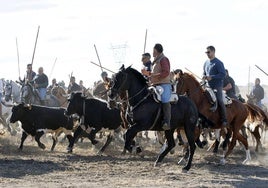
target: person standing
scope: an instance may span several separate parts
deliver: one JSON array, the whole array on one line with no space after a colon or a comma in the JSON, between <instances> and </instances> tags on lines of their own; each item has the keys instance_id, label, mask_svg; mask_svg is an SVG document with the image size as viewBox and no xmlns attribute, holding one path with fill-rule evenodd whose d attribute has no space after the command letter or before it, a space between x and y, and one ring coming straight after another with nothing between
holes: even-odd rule
<instances>
[{"instance_id":1,"label":"person standing","mask_svg":"<svg viewBox=\"0 0 268 188\"><path fill-rule=\"evenodd\" d=\"M223 100L222 92L223 88L223 81L226 73L225 72L224 64L219 59L215 57L215 47L213 46L208 46L206 52L208 59L204 64L203 69L204 69L203 78L204 79L208 81L208 84L211 89L216 90L216 96L221 118L222 127L226 129L227 123L228 125L226 114L226 109Z\"/></svg>"},{"instance_id":2,"label":"person standing","mask_svg":"<svg viewBox=\"0 0 268 188\"><path fill-rule=\"evenodd\" d=\"M150 83L155 86L158 85L162 87L163 88L163 92L161 96L162 109L163 113L163 120L162 127L164 130L168 130L172 127L170 127L171 112L171 106L169 101L171 96L171 92L170 71L170 64L169 60L163 53L163 48L161 44L155 44L154 48L153 49L153 54L154 60L152 64L152 71L150 72L144 69L142 70L142 74L149 77Z\"/></svg>"},{"instance_id":3,"label":"person standing","mask_svg":"<svg viewBox=\"0 0 268 188\"><path fill-rule=\"evenodd\" d=\"M45 99L48 83L48 78L46 74L44 74L44 72L43 67L39 67L38 72L38 73L35 77L33 81L34 81L34 86L38 91L39 96L41 101L41 105L44 105L45 103Z\"/></svg>"},{"instance_id":4,"label":"person standing","mask_svg":"<svg viewBox=\"0 0 268 188\"><path fill-rule=\"evenodd\" d=\"M226 95L231 98L238 99L236 95L235 84L235 83L232 77L229 76L229 73L227 69L224 71L226 71L226 75L224 79L223 90L226 91Z\"/></svg>"}]
</instances>

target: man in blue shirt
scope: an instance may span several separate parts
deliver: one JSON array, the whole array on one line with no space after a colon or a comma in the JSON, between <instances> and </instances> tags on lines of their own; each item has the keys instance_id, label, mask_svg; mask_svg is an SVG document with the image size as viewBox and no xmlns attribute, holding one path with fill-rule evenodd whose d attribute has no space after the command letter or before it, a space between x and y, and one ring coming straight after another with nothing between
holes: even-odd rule
<instances>
[{"instance_id":1,"label":"man in blue shirt","mask_svg":"<svg viewBox=\"0 0 268 188\"><path fill-rule=\"evenodd\" d=\"M219 107L221 119L222 126L225 127L227 126L226 109L224 104L222 95L223 85L223 81L225 77L226 72L225 71L224 65L219 59L215 57L215 48L212 46L208 46L207 49L206 53L209 59L209 60L206 61L204 65L204 74L203 79L207 80L208 82L209 87L213 88L212 89L217 91L216 94L217 102Z\"/></svg>"}]
</instances>

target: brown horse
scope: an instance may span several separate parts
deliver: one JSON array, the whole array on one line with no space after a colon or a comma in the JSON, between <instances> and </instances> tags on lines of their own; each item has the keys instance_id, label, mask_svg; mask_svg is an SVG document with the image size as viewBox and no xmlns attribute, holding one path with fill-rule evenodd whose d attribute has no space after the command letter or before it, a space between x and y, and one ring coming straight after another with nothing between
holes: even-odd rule
<instances>
[{"instance_id":1,"label":"brown horse","mask_svg":"<svg viewBox=\"0 0 268 188\"><path fill-rule=\"evenodd\" d=\"M60 104L60 107L62 107L66 108L68 104L68 95L64 88L58 85L55 85L51 90L51 94L55 96L59 100Z\"/></svg>"},{"instance_id":2,"label":"brown horse","mask_svg":"<svg viewBox=\"0 0 268 188\"><path fill-rule=\"evenodd\" d=\"M250 117L252 121L259 119L264 119L268 117L263 117L261 113L255 108L250 105L241 103L241 102L232 98L232 104L226 107L227 118L230 126L228 131L233 133L231 142L229 146L227 151L221 160L221 163L225 163L228 156L232 151L235 145L237 140L238 140L245 146L246 150L246 159L242 162L245 163L251 159L250 152L247 139L241 135L239 131L241 130L246 119ZM198 109L200 114L206 118L212 125L211 129L221 129L221 124L219 110L217 109L215 113L210 110L211 105L205 93L205 91L197 80L191 75L187 73L180 71L178 76L177 93L180 94L187 94L193 101L196 105Z\"/></svg>"}]
</instances>

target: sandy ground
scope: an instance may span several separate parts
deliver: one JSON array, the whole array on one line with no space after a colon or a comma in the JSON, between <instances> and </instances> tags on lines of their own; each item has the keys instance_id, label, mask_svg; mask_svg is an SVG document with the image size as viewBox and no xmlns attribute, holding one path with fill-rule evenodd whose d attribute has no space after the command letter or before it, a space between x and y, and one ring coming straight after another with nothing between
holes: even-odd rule
<instances>
[{"instance_id":1,"label":"sandy ground","mask_svg":"<svg viewBox=\"0 0 268 188\"><path fill-rule=\"evenodd\" d=\"M20 135L12 136L6 134L0 137L0 187L162 187L237 187L241 188L254 187L268 187L268 160L267 149L257 154L256 154L251 143L251 148L252 161L245 165L241 164L245 157L245 152L237 145L228 160L228 164L224 165L219 165L220 154L216 156L204 149L197 149L193 160L193 165L188 173L183 173L181 170L183 166L176 164L182 154L180 146L176 146L175 154L169 154L164 160L162 164L158 167L153 166L157 154L160 149L160 145L154 143L154 139L147 141L143 140L142 144L144 147L144 157L129 154L122 156L121 152L124 144L120 141L115 141L106 151L102 156L96 155L96 151L86 139L83 143L77 143L75 148L73 154L66 153L67 142L57 144L54 152L49 151L52 141L49 137L42 139L47 147L45 150L38 148L36 142L27 137L23 151L17 151L20 140Z\"/></svg>"}]
</instances>

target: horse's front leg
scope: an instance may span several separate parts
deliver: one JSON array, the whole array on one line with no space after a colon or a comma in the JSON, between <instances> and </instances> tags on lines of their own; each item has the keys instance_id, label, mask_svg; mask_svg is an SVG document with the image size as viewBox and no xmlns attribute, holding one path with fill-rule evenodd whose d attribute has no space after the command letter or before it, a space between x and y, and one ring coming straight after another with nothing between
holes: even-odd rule
<instances>
[{"instance_id":1,"label":"horse's front leg","mask_svg":"<svg viewBox=\"0 0 268 188\"><path fill-rule=\"evenodd\" d=\"M136 123L135 125L131 126L127 131L125 135L125 144L124 148L131 153L132 153L132 152L134 145L132 145L136 142L133 142L134 137L136 136L138 132L143 131L139 129L139 125L138 127Z\"/></svg>"},{"instance_id":2,"label":"horse's front leg","mask_svg":"<svg viewBox=\"0 0 268 188\"><path fill-rule=\"evenodd\" d=\"M175 143L173 135L174 131L175 130L169 130L165 131L166 142L163 145L158 156L156 162L155 160L155 165L156 167L158 163L162 162L162 161L164 158L168 153L169 152L175 147Z\"/></svg>"}]
</instances>

